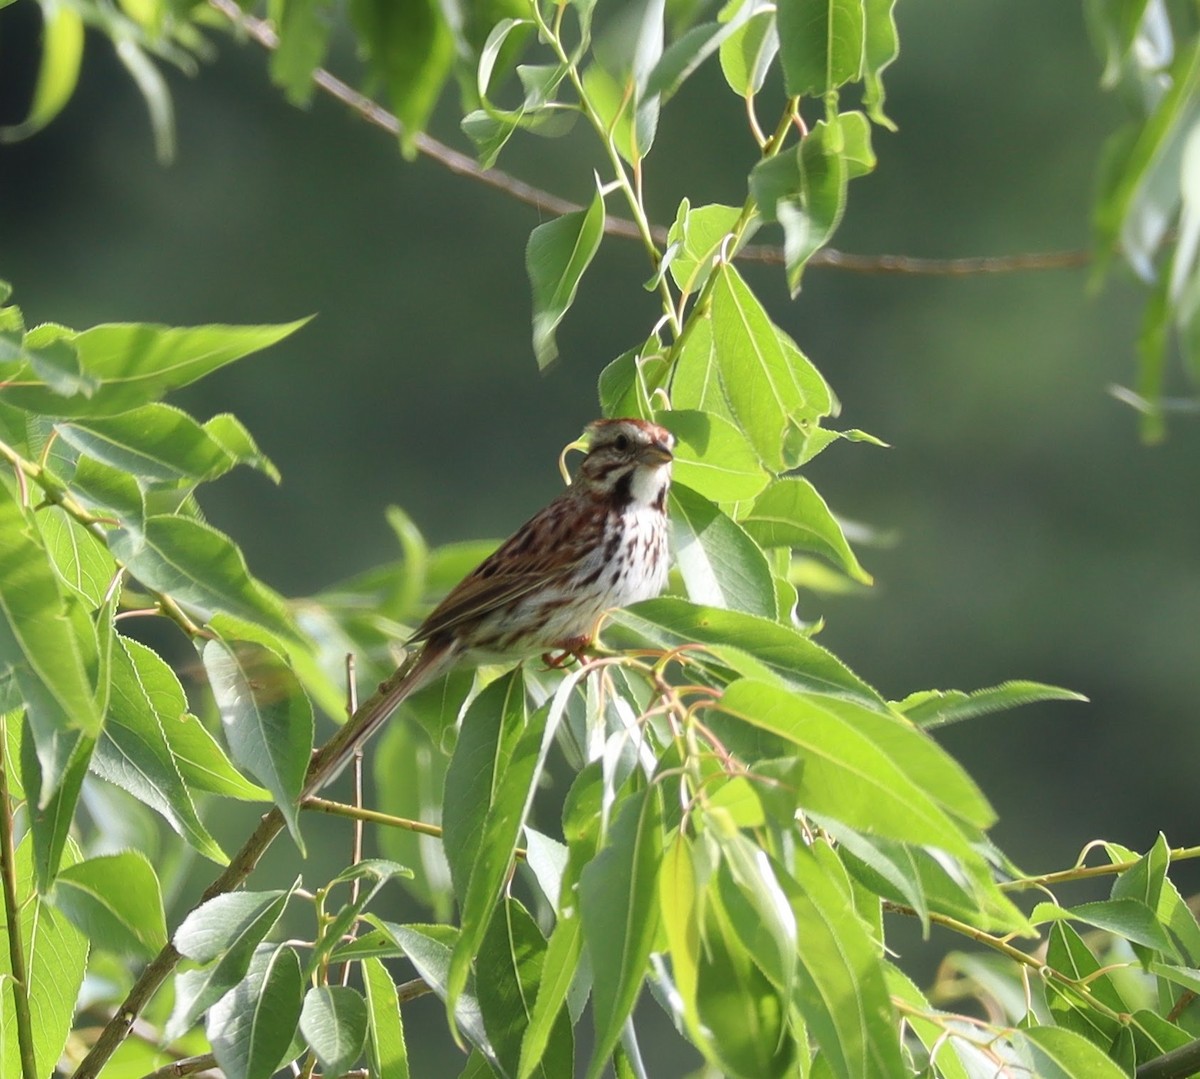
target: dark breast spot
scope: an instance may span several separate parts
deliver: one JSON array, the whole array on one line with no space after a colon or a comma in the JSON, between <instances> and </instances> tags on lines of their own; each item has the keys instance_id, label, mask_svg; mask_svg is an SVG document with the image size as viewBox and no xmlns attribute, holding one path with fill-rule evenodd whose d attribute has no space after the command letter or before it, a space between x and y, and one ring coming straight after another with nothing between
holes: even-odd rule
<instances>
[{"instance_id":1,"label":"dark breast spot","mask_svg":"<svg viewBox=\"0 0 1200 1079\"><path fill-rule=\"evenodd\" d=\"M613 487L611 497L615 506L622 508L628 505L632 499L632 491L631 491L633 475L632 471L626 471L617 481Z\"/></svg>"}]
</instances>

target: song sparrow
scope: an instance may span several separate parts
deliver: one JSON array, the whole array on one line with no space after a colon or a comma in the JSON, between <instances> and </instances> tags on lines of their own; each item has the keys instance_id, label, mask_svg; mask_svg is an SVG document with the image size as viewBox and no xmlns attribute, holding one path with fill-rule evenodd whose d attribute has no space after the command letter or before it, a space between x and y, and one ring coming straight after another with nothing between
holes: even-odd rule
<instances>
[{"instance_id":1,"label":"song sparrow","mask_svg":"<svg viewBox=\"0 0 1200 1079\"><path fill-rule=\"evenodd\" d=\"M405 699L461 661L482 662L558 652L562 657L578 654L591 640L603 612L658 595L666 583L668 570L666 499L670 483L674 436L663 427L635 418L596 420L587 427L588 449L575 481L456 586L417 628L408 643L423 646L380 687L312 765L303 795L314 793Z\"/></svg>"}]
</instances>

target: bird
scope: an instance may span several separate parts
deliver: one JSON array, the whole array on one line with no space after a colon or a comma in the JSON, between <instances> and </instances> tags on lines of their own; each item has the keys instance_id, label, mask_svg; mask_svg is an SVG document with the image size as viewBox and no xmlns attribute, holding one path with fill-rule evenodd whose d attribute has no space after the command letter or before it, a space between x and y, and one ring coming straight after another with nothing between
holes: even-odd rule
<instances>
[{"instance_id":1,"label":"bird","mask_svg":"<svg viewBox=\"0 0 1200 1079\"><path fill-rule=\"evenodd\" d=\"M666 585L669 565L667 501L676 439L665 427L639 418L596 419L585 428L586 452L573 482L465 577L422 621L405 645L416 649L312 761L301 799L316 793L391 715L405 699L461 663L476 664L542 656L554 667L582 654L594 638L600 618L608 610L658 596Z\"/></svg>"}]
</instances>

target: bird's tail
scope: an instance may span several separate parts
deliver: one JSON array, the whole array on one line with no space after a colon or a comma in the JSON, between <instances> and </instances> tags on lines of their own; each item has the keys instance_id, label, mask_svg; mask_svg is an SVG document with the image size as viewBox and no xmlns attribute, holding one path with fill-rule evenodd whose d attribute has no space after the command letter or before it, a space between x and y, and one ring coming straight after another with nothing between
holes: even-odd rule
<instances>
[{"instance_id":1,"label":"bird's tail","mask_svg":"<svg viewBox=\"0 0 1200 1079\"><path fill-rule=\"evenodd\" d=\"M429 642L412 661L402 664L395 673L382 683L377 692L361 705L337 733L313 756L300 797L300 801L314 794L337 775L355 752L380 728L407 697L440 677L458 658L460 650L456 643L436 644Z\"/></svg>"}]
</instances>

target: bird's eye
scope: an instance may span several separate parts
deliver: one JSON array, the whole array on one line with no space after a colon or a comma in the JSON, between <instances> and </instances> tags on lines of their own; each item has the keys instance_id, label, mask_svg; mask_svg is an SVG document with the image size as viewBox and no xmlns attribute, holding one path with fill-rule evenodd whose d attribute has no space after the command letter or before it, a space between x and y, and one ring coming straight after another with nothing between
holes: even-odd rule
<instances>
[{"instance_id":1,"label":"bird's eye","mask_svg":"<svg viewBox=\"0 0 1200 1079\"><path fill-rule=\"evenodd\" d=\"M628 436L624 434L620 434L614 441L614 447L620 452L624 452L628 450L630 446L630 440Z\"/></svg>"}]
</instances>

